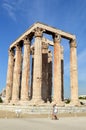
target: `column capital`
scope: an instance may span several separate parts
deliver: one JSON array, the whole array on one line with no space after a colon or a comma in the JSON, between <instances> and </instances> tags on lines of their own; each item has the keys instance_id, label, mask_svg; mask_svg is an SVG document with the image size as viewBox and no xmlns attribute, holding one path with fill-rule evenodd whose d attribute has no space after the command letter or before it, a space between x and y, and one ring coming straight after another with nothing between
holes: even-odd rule
<instances>
[{"instance_id":1,"label":"column capital","mask_svg":"<svg viewBox=\"0 0 86 130\"><path fill-rule=\"evenodd\" d=\"M14 55L14 50L11 48L10 47L8 51L9 55L15 56Z\"/></svg>"},{"instance_id":2,"label":"column capital","mask_svg":"<svg viewBox=\"0 0 86 130\"><path fill-rule=\"evenodd\" d=\"M24 41L24 45L30 45L30 38L27 36L25 36L23 40Z\"/></svg>"},{"instance_id":3,"label":"column capital","mask_svg":"<svg viewBox=\"0 0 86 130\"><path fill-rule=\"evenodd\" d=\"M37 37L42 37L43 33L44 30L42 28L36 27L38 28L34 29L34 36Z\"/></svg>"},{"instance_id":4,"label":"column capital","mask_svg":"<svg viewBox=\"0 0 86 130\"><path fill-rule=\"evenodd\" d=\"M16 47L16 51L21 51L21 47L18 42L15 47Z\"/></svg>"},{"instance_id":5,"label":"column capital","mask_svg":"<svg viewBox=\"0 0 86 130\"><path fill-rule=\"evenodd\" d=\"M77 46L75 38L74 40L70 40L70 48L74 47L72 48L74 48L78 47Z\"/></svg>"},{"instance_id":6,"label":"column capital","mask_svg":"<svg viewBox=\"0 0 86 130\"><path fill-rule=\"evenodd\" d=\"M61 35L60 35L56 33L53 35L54 44L55 43L60 43L61 41Z\"/></svg>"}]
</instances>

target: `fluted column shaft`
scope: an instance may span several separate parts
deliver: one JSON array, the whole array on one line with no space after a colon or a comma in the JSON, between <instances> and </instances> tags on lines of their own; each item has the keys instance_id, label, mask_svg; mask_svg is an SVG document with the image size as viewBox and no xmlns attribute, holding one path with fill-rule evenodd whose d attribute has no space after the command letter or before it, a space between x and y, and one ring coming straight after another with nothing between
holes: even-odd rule
<instances>
[{"instance_id":1,"label":"fluted column shaft","mask_svg":"<svg viewBox=\"0 0 86 130\"><path fill-rule=\"evenodd\" d=\"M51 101L52 99L52 75L53 77L52 70L52 52L50 51L48 51L48 100Z\"/></svg>"},{"instance_id":2,"label":"fluted column shaft","mask_svg":"<svg viewBox=\"0 0 86 130\"><path fill-rule=\"evenodd\" d=\"M49 98L49 97L48 94L49 96L48 91L48 44L44 42L42 44L42 99L46 102Z\"/></svg>"},{"instance_id":3,"label":"fluted column shaft","mask_svg":"<svg viewBox=\"0 0 86 130\"><path fill-rule=\"evenodd\" d=\"M21 95L21 100L26 101L30 98L28 98L29 87L30 73L30 43L29 38L25 38L24 41L24 50L23 63L22 77L22 82Z\"/></svg>"},{"instance_id":4,"label":"fluted column shaft","mask_svg":"<svg viewBox=\"0 0 86 130\"><path fill-rule=\"evenodd\" d=\"M76 41L75 40L71 40L70 43L70 79L71 93L71 102L74 106L75 105L79 104L78 97L78 80L77 67L77 56L76 49L77 45L76 47Z\"/></svg>"},{"instance_id":5,"label":"fluted column shaft","mask_svg":"<svg viewBox=\"0 0 86 130\"><path fill-rule=\"evenodd\" d=\"M34 61L34 48L32 51L32 63L31 76L31 87L29 93L30 91L29 95L31 100L32 98L33 86L33 73Z\"/></svg>"},{"instance_id":6,"label":"fluted column shaft","mask_svg":"<svg viewBox=\"0 0 86 130\"><path fill-rule=\"evenodd\" d=\"M42 32L43 32L40 28L36 28L35 31L35 44L34 42L35 46L34 59L34 63L33 78L33 94L32 99L34 102L38 102L41 101L41 93L42 79Z\"/></svg>"},{"instance_id":7,"label":"fluted column shaft","mask_svg":"<svg viewBox=\"0 0 86 130\"><path fill-rule=\"evenodd\" d=\"M22 54L21 47L17 44L16 46L15 59L14 73L13 78L13 85L12 98L12 102L15 103L19 100L19 95L20 81L21 68Z\"/></svg>"},{"instance_id":8,"label":"fluted column shaft","mask_svg":"<svg viewBox=\"0 0 86 130\"><path fill-rule=\"evenodd\" d=\"M59 105L61 105L61 100L62 102L61 97L61 50L60 43L61 39L60 35L56 34L55 33L54 40L54 102L58 104Z\"/></svg>"},{"instance_id":9,"label":"fluted column shaft","mask_svg":"<svg viewBox=\"0 0 86 130\"><path fill-rule=\"evenodd\" d=\"M62 96L62 101L64 101L64 59L63 52L64 54L63 46L61 46L61 96L62 94L61 98Z\"/></svg>"},{"instance_id":10,"label":"fluted column shaft","mask_svg":"<svg viewBox=\"0 0 86 130\"><path fill-rule=\"evenodd\" d=\"M7 76L6 89L6 103L9 103L12 97L12 89L13 81L13 77L14 63L14 50L10 49L9 50L9 54L8 65Z\"/></svg>"}]
</instances>

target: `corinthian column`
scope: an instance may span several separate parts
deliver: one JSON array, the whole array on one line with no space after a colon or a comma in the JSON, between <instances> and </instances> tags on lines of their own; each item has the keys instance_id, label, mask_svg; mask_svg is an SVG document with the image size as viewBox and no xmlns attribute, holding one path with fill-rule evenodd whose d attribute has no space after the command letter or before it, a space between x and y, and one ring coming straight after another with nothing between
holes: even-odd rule
<instances>
[{"instance_id":1,"label":"corinthian column","mask_svg":"<svg viewBox=\"0 0 86 130\"><path fill-rule=\"evenodd\" d=\"M16 103L19 99L19 95L20 81L21 67L22 56L21 55L22 51L21 53L21 47L17 44L16 46L15 59L14 73L13 78L13 85L12 98L12 103Z\"/></svg>"},{"instance_id":2,"label":"corinthian column","mask_svg":"<svg viewBox=\"0 0 86 130\"><path fill-rule=\"evenodd\" d=\"M54 102L60 106L62 105L61 91L61 47L60 46L61 36L57 34L55 34L54 37Z\"/></svg>"},{"instance_id":3,"label":"corinthian column","mask_svg":"<svg viewBox=\"0 0 86 130\"><path fill-rule=\"evenodd\" d=\"M34 59L34 63L33 78L33 92L32 101L35 103L37 103L41 101L42 100L41 97L41 93L42 79L42 34L43 30L40 28L36 28L35 31L35 44L34 42L35 46Z\"/></svg>"},{"instance_id":4,"label":"corinthian column","mask_svg":"<svg viewBox=\"0 0 86 130\"><path fill-rule=\"evenodd\" d=\"M48 99L51 103L52 99L52 75L53 77L52 70L52 52L48 50Z\"/></svg>"},{"instance_id":5,"label":"corinthian column","mask_svg":"<svg viewBox=\"0 0 86 130\"><path fill-rule=\"evenodd\" d=\"M41 88L42 92L42 98L46 103L47 101L49 96L47 95L49 95L48 92L48 43L47 45L46 41L42 43L42 90Z\"/></svg>"},{"instance_id":6,"label":"corinthian column","mask_svg":"<svg viewBox=\"0 0 86 130\"><path fill-rule=\"evenodd\" d=\"M28 98L29 87L30 73L30 43L29 38L26 37L24 40L24 50L23 63L22 77L22 82L21 95L21 99L22 101L26 101L30 98Z\"/></svg>"},{"instance_id":7,"label":"corinthian column","mask_svg":"<svg viewBox=\"0 0 86 130\"><path fill-rule=\"evenodd\" d=\"M61 96L62 94L61 98L62 96L62 101L64 101L64 55L63 57L64 50L62 45L61 48Z\"/></svg>"},{"instance_id":8,"label":"corinthian column","mask_svg":"<svg viewBox=\"0 0 86 130\"><path fill-rule=\"evenodd\" d=\"M6 89L6 101L4 102L9 103L10 101L12 96L12 92L13 78L13 74L14 60L14 50L10 49L9 48L9 53L8 66L7 76Z\"/></svg>"},{"instance_id":9,"label":"corinthian column","mask_svg":"<svg viewBox=\"0 0 86 130\"><path fill-rule=\"evenodd\" d=\"M76 49L77 45L76 47L76 41L75 40L71 40L70 43L70 79L71 93L71 104L74 105L79 105L78 96L78 80L77 67L77 58Z\"/></svg>"}]
</instances>

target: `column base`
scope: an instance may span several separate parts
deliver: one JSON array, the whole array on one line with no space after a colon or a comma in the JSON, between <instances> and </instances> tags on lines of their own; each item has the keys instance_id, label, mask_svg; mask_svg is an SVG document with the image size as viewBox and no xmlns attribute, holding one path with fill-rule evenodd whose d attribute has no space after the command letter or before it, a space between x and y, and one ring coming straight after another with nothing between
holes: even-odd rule
<instances>
[{"instance_id":1,"label":"column base","mask_svg":"<svg viewBox=\"0 0 86 130\"><path fill-rule=\"evenodd\" d=\"M21 98L20 101L29 101L29 100L28 96L27 98Z\"/></svg>"},{"instance_id":2,"label":"column base","mask_svg":"<svg viewBox=\"0 0 86 130\"><path fill-rule=\"evenodd\" d=\"M18 105L19 103L19 99L12 99L10 102L10 104L14 105Z\"/></svg>"},{"instance_id":3,"label":"column base","mask_svg":"<svg viewBox=\"0 0 86 130\"><path fill-rule=\"evenodd\" d=\"M10 102L10 100L6 100L5 99L4 104L9 104Z\"/></svg>"},{"instance_id":4,"label":"column base","mask_svg":"<svg viewBox=\"0 0 86 130\"><path fill-rule=\"evenodd\" d=\"M20 100L19 103L21 105L29 105L29 99L27 100Z\"/></svg>"},{"instance_id":5,"label":"column base","mask_svg":"<svg viewBox=\"0 0 86 130\"><path fill-rule=\"evenodd\" d=\"M65 103L62 101L54 101L50 104L54 105L55 104L58 106L65 106Z\"/></svg>"},{"instance_id":6,"label":"column base","mask_svg":"<svg viewBox=\"0 0 86 130\"><path fill-rule=\"evenodd\" d=\"M42 99L33 99L29 101L29 104L36 105L41 105L45 103Z\"/></svg>"},{"instance_id":7,"label":"column base","mask_svg":"<svg viewBox=\"0 0 86 130\"><path fill-rule=\"evenodd\" d=\"M80 106L80 104L79 100L73 100L75 101L71 100L69 105L72 106Z\"/></svg>"}]
</instances>

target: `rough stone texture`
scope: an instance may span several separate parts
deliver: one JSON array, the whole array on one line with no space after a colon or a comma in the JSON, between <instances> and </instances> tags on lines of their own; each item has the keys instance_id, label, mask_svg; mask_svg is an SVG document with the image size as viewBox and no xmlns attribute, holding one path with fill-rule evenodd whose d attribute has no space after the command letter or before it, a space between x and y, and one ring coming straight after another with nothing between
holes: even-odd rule
<instances>
[{"instance_id":1,"label":"rough stone texture","mask_svg":"<svg viewBox=\"0 0 86 130\"><path fill-rule=\"evenodd\" d=\"M12 92L13 78L13 74L14 60L14 52L11 48L11 50L9 50L9 55L8 66L7 77L6 90L6 101L4 102L9 103L12 97Z\"/></svg>"},{"instance_id":2,"label":"rough stone texture","mask_svg":"<svg viewBox=\"0 0 86 130\"><path fill-rule=\"evenodd\" d=\"M59 105L63 104L62 103L61 94L61 49L60 45L61 37L57 34L55 34L54 39L54 102Z\"/></svg>"},{"instance_id":3,"label":"rough stone texture","mask_svg":"<svg viewBox=\"0 0 86 130\"><path fill-rule=\"evenodd\" d=\"M29 92L29 96L31 100L32 99L33 91L33 71L34 67L33 69L34 65L34 52L32 55L32 64L31 77L31 87Z\"/></svg>"},{"instance_id":4,"label":"rough stone texture","mask_svg":"<svg viewBox=\"0 0 86 130\"><path fill-rule=\"evenodd\" d=\"M6 101L7 103L11 101L11 102L15 104L18 103L25 101L30 104L31 103L36 105L40 104L44 101L48 103L47 101L52 101L52 97L54 96L53 103L57 103L58 107L63 105L64 95L64 72L63 65L64 67L63 55L63 51L61 48L60 42L62 38L68 39L70 42L70 77L71 97L71 105L79 105L78 96L78 85L77 62L76 47L76 43L75 36L49 26L41 23L35 23L32 27L21 36L10 46L10 50L12 50L16 53L12 54L9 54L8 69L7 75L6 94ZM42 37L44 33L53 36L53 41L51 41L47 39ZM48 50L48 46L53 46L54 50L54 54L53 56L53 52ZM32 76L31 74L31 70L30 65L31 67L30 59L32 54ZM23 56L22 55L23 50L22 49L24 45L24 52ZM23 57L23 65L22 64L22 57ZM28 39L29 39L31 43L30 45ZM28 101L29 98L32 101ZM32 53L32 49L33 51L35 53ZM15 58L15 63L14 61ZM54 66L53 64L54 61ZM22 83L22 88L21 86ZM53 88L53 93L52 91ZM12 97L12 102L11 100Z\"/></svg>"},{"instance_id":5,"label":"rough stone texture","mask_svg":"<svg viewBox=\"0 0 86 130\"><path fill-rule=\"evenodd\" d=\"M32 99L34 103L37 103L42 101L41 95L41 91L42 79L42 30L39 28L38 27L36 31L35 29L35 45L34 60L34 64L33 79L33 94Z\"/></svg>"},{"instance_id":6,"label":"rough stone texture","mask_svg":"<svg viewBox=\"0 0 86 130\"><path fill-rule=\"evenodd\" d=\"M42 40L42 79L41 94L42 100L44 100L44 102L51 101L52 89L52 56L51 51L48 50L48 44L52 44L49 42L52 42L43 37ZM33 73L34 59L34 54L35 48L34 50L34 45L32 45L31 48L32 59L32 63L31 78L31 86L30 95L30 99L32 99L33 87Z\"/></svg>"},{"instance_id":7,"label":"rough stone texture","mask_svg":"<svg viewBox=\"0 0 86 130\"><path fill-rule=\"evenodd\" d=\"M30 42L28 38L26 37L24 41L24 50L23 63L22 77L22 82L21 95L21 99L22 101L26 101L30 98L28 98L28 94L30 86L29 82L30 78Z\"/></svg>"},{"instance_id":8,"label":"rough stone texture","mask_svg":"<svg viewBox=\"0 0 86 130\"><path fill-rule=\"evenodd\" d=\"M42 28L46 33L50 35L51 33L51 35L56 33L60 35L64 38L68 39L69 40L77 38L75 37L76 36L69 33L65 32L61 30L59 30L56 28L54 28L50 26L46 25L42 23L36 22L38 23L36 23L32 26L24 33L23 32L23 36L22 34L18 39L13 42L13 44L11 44L10 48L14 47L16 44L16 43L20 42L23 38L29 34L31 34L32 33L34 29L38 28ZM32 38L34 34L29 36L31 36L31 38Z\"/></svg>"},{"instance_id":9,"label":"rough stone texture","mask_svg":"<svg viewBox=\"0 0 86 130\"><path fill-rule=\"evenodd\" d=\"M78 79L77 66L77 58L76 49L77 45L76 47L76 42L77 41L74 40L70 41L70 80L71 94L71 104L76 105L74 104L79 105L78 96Z\"/></svg>"},{"instance_id":10,"label":"rough stone texture","mask_svg":"<svg viewBox=\"0 0 86 130\"><path fill-rule=\"evenodd\" d=\"M51 51L48 51L48 101L50 101L51 103L52 99L52 93L53 95L52 90L52 84L53 86L52 81L52 75L53 77L52 70L52 55Z\"/></svg>"},{"instance_id":11,"label":"rough stone texture","mask_svg":"<svg viewBox=\"0 0 86 130\"><path fill-rule=\"evenodd\" d=\"M42 87L41 91L42 95L42 99L46 102L47 102L48 96L48 44L45 43L47 42L43 42L42 45Z\"/></svg>"},{"instance_id":12,"label":"rough stone texture","mask_svg":"<svg viewBox=\"0 0 86 130\"><path fill-rule=\"evenodd\" d=\"M63 102L64 100L64 62L63 51L63 47L61 45L61 96Z\"/></svg>"},{"instance_id":13,"label":"rough stone texture","mask_svg":"<svg viewBox=\"0 0 86 130\"><path fill-rule=\"evenodd\" d=\"M0 110L5 110L12 111L16 112L14 111L21 109L22 114L23 113L34 114L52 114L52 108L53 108L51 104L46 104L48 105L43 104L45 105L32 106L34 105L31 106L31 105L20 106L22 105L14 105L16 106L10 105L0 105ZM69 114L73 113L77 114L75 113L86 113L86 106L78 107L64 106L66 107L58 107L58 114L63 113L69 113Z\"/></svg>"},{"instance_id":14,"label":"rough stone texture","mask_svg":"<svg viewBox=\"0 0 86 130\"><path fill-rule=\"evenodd\" d=\"M20 93L19 89L21 85L20 82L21 68L22 57L21 54L21 48L18 44L16 47L15 61L14 71L13 80L13 84L12 97L12 101L10 102L15 103L19 100L19 94L20 96L19 91Z\"/></svg>"}]
</instances>

